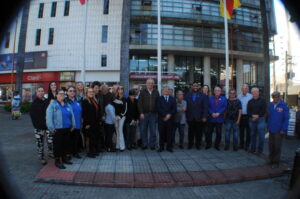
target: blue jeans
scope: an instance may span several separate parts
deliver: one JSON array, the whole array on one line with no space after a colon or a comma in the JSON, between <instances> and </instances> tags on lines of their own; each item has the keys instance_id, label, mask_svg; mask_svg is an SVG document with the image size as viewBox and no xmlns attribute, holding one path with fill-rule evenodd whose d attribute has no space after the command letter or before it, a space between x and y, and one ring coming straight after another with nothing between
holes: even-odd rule
<instances>
[{"instance_id":1,"label":"blue jeans","mask_svg":"<svg viewBox=\"0 0 300 199\"><path fill-rule=\"evenodd\" d=\"M141 131L142 129L141 135L142 143L143 147L155 147L156 145L156 130L157 116L158 115L149 113L150 114L144 114L144 119L142 120L140 120L141 126ZM150 130L150 136L148 140L148 137L148 127Z\"/></svg>"},{"instance_id":2,"label":"blue jeans","mask_svg":"<svg viewBox=\"0 0 300 199\"><path fill-rule=\"evenodd\" d=\"M175 121L173 130L172 135L172 143L176 144L175 143L175 139L176 135L177 128L179 132L179 141L180 145L182 145L184 140L184 136L185 124L181 124L178 122L176 122Z\"/></svg>"},{"instance_id":3,"label":"blue jeans","mask_svg":"<svg viewBox=\"0 0 300 199\"><path fill-rule=\"evenodd\" d=\"M266 124L265 123L265 119L264 117L260 117L257 121L252 121L252 118L249 118L249 125L251 132L251 151L253 152L257 152L262 153L263 151L264 146L265 132L265 128ZM258 151L256 145L256 144L257 138L258 136Z\"/></svg>"},{"instance_id":4,"label":"blue jeans","mask_svg":"<svg viewBox=\"0 0 300 199\"><path fill-rule=\"evenodd\" d=\"M234 120L226 120L225 125L226 130L225 137L225 145L228 146L230 145L230 139L231 129L233 129L233 146L238 146L238 137L239 127Z\"/></svg>"}]
</instances>

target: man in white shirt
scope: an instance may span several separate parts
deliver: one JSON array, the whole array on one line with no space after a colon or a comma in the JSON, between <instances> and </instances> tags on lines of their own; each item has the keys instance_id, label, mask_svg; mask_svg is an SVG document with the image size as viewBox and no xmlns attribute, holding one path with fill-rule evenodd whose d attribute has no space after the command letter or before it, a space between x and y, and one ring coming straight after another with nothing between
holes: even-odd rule
<instances>
[{"instance_id":1,"label":"man in white shirt","mask_svg":"<svg viewBox=\"0 0 300 199\"><path fill-rule=\"evenodd\" d=\"M252 95L247 91L249 91L249 87L247 84L243 84L241 88L242 94L239 95L238 98L241 102L242 106L242 114L240 122L240 127L239 125L240 131L240 146L241 150L243 147L246 151L247 150L249 149L251 137L249 125L249 117L247 113L247 108L248 102L252 99ZM245 129L246 131L246 140L245 139ZM246 142L245 144L245 140Z\"/></svg>"}]
</instances>

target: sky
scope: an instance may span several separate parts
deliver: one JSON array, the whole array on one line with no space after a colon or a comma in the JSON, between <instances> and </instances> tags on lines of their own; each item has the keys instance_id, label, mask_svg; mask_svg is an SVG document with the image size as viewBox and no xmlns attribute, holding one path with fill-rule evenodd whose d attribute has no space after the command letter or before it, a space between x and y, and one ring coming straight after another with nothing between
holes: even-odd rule
<instances>
[{"instance_id":1,"label":"sky","mask_svg":"<svg viewBox=\"0 0 300 199\"><path fill-rule=\"evenodd\" d=\"M275 12L276 17L277 29L278 34L275 37L275 55L279 56L279 60L275 64L276 70L274 70L280 74L284 74L285 70L285 51L287 50L289 55L293 56L293 61L294 65L292 67L293 72L295 72L295 78L292 80L294 85L298 84L300 87L300 52L299 48L300 44L300 32L298 28L295 23L289 23L289 17L288 12L283 5L280 0L274 0Z\"/></svg>"}]
</instances>

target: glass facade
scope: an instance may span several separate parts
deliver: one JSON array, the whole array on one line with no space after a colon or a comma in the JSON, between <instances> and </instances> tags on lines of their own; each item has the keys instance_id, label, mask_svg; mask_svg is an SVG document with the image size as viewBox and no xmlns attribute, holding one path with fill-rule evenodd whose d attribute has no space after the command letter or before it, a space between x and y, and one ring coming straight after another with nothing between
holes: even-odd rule
<instances>
[{"instance_id":1,"label":"glass facade","mask_svg":"<svg viewBox=\"0 0 300 199\"><path fill-rule=\"evenodd\" d=\"M167 25L165 24L161 26L162 32L162 46L178 46L206 48L223 49L225 48L224 30L219 28L207 27L194 27L196 26L189 27L173 25ZM250 52L261 53L263 52L262 39L261 35L256 33L237 31L229 31L229 40L232 45L230 45L230 49L234 50ZM135 24L131 24L130 44L135 45L157 45L157 24Z\"/></svg>"},{"instance_id":2,"label":"glass facade","mask_svg":"<svg viewBox=\"0 0 300 199\"><path fill-rule=\"evenodd\" d=\"M185 18L197 20L210 21L219 22L223 22L223 18L219 15L219 0L205 1L201 1L193 0L189 1L177 0L161 0L161 16L171 18ZM247 7L241 7L236 10L232 18L228 23L232 23L246 26L255 27L261 27L261 18L259 8L259 0L248 1L250 0L246 1ZM152 1L152 6L144 6L141 4L141 0L131 0L131 12L133 16L141 16L139 15L148 16L156 16L157 12L157 1Z\"/></svg>"}]
</instances>

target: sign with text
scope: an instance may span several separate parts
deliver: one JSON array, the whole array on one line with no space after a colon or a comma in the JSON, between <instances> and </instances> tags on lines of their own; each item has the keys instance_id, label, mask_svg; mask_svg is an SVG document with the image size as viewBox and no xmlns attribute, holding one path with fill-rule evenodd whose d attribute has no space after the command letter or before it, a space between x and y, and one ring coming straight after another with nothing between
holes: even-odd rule
<instances>
[{"instance_id":1,"label":"sign with text","mask_svg":"<svg viewBox=\"0 0 300 199\"><path fill-rule=\"evenodd\" d=\"M27 52L25 53L24 62L24 69L34 69L47 68L47 51L41 51L37 52ZM0 71L12 70L12 63L14 59L14 70L16 70L17 59L18 57L17 56L18 54L9 54L1 54L0 57Z\"/></svg>"}]
</instances>

